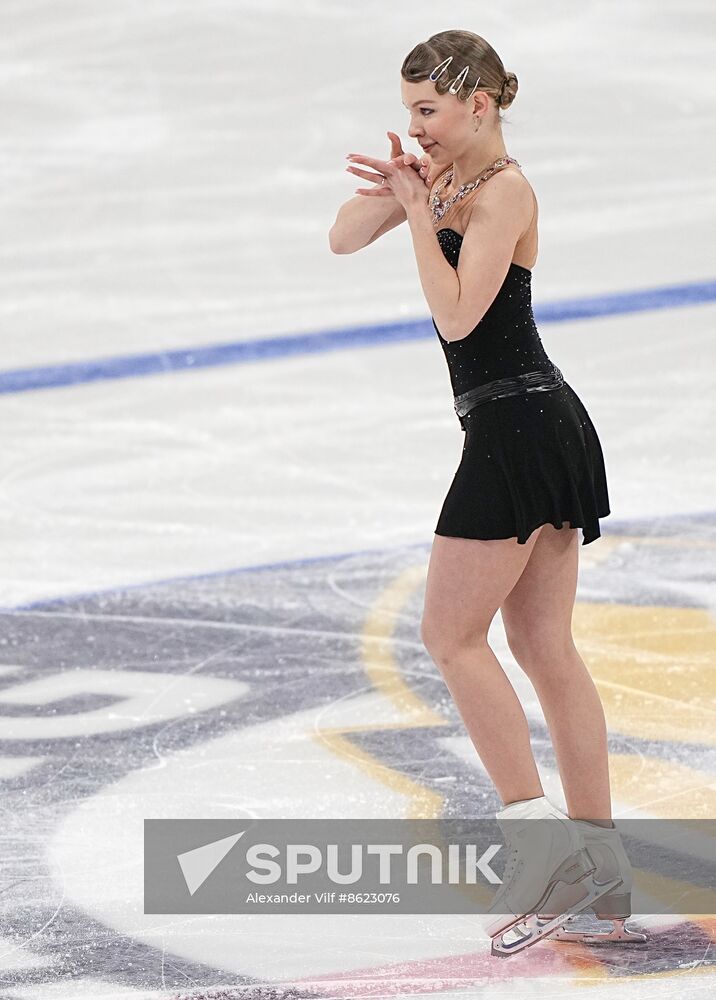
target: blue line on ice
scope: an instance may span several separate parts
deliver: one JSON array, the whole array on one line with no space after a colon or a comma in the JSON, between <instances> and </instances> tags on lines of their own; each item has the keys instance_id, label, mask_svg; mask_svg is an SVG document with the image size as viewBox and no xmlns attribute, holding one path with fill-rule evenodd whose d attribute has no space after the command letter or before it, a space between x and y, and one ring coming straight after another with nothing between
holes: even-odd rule
<instances>
[{"instance_id":1,"label":"blue line on ice","mask_svg":"<svg viewBox=\"0 0 716 1000\"><path fill-rule=\"evenodd\" d=\"M164 373L173 373L200 368L265 361L296 355L372 346L435 336L430 319L416 319L369 326L359 326L293 335L284 335L143 354L110 357L64 364L0 371L0 393L11 393ZM700 304L716 300L716 280L610 294L549 303L533 309L538 325L611 315Z\"/></svg>"}]
</instances>

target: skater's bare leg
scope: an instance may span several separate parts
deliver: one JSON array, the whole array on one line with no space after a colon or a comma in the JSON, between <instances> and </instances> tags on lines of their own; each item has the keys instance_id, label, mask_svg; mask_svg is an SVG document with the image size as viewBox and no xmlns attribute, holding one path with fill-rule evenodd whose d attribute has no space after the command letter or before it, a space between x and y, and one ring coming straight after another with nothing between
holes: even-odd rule
<instances>
[{"instance_id":1,"label":"skater's bare leg","mask_svg":"<svg viewBox=\"0 0 716 1000\"><path fill-rule=\"evenodd\" d=\"M528 723L515 691L487 641L488 628L498 609L519 578L538 540L541 528L537 528L523 545L515 539L479 540L435 535L428 570L424 611L421 626L421 639L441 672L480 758L504 804L544 795L531 747Z\"/></svg>"},{"instance_id":2,"label":"skater's bare leg","mask_svg":"<svg viewBox=\"0 0 716 1000\"><path fill-rule=\"evenodd\" d=\"M606 723L602 703L593 681L573 641L571 621L577 583L579 542L577 529L569 527L568 522L559 530L548 524L540 533L523 573L500 607L510 649L535 688L551 734L570 818L598 821L606 827L611 826L611 802L609 782Z\"/></svg>"},{"instance_id":3,"label":"skater's bare leg","mask_svg":"<svg viewBox=\"0 0 716 1000\"><path fill-rule=\"evenodd\" d=\"M550 731L563 785L569 816L574 819L587 819L608 827L612 825L608 766L607 733L603 707L594 683L578 651L573 647L562 654L562 669L569 678L563 676L561 682L550 675L548 671L528 673L537 693Z\"/></svg>"}]
</instances>

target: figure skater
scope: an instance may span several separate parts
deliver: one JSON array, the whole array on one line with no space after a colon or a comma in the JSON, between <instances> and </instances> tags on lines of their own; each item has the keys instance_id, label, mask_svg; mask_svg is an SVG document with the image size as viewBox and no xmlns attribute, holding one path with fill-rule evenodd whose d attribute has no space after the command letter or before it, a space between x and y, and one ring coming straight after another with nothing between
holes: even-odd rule
<instances>
[{"instance_id":1,"label":"figure skater","mask_svg":"<svg viewBox=\"0 0 716 1000\"><path fill-rule=\"evenodd\" d=\"M513 102L519 83L485 39L468 31L450 29L414 46L401 67L401 98L410 115L409 135L422 146L423 158L405 152L393 132L389 161L351 153L349 171L372 184L341 207L328 239L334 253L353 253L407 220L422 286L447 363L457 416L465 435L462 456L438 518L428 569L421 639L440 670L477 751L504 804L496 816L511 851L502 884L488 912L497 916L488 927L494 955L514 954L549 934L559 939L644 942L646 936L624 927L631 910L632 870L611 816L606 723L601 699L572 638L571 620L578 575L578 527L586 545L600 536L599 519L610 513L604 460L599 438L585 407L544 350L531 309L531 275L537 259L537 201L517 161L506 153L500 114ZM531 748L528 722L514 690L487 641L489 626L500 609L509 647L536 690L550 730L568 808L568 816L546 798ZM586 935L570 931L567 916L588 909L613 923L609 933ZM549 819L550 835L545 841L531 819Z\"/></svg>"}]
</instances>

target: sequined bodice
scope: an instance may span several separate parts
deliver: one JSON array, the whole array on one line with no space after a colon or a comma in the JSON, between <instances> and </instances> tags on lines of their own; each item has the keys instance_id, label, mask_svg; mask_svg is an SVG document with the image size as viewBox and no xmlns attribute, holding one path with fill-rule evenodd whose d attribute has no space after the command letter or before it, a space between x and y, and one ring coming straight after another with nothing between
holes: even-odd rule
<instances>
[{"instance_id":1,"label":"sequined bodice","mask_svg":"<svg viewBox=\"0 0 716 1000\"><path fill-rule=\"evenodd\" d=\"M534 318L531 301L531 272L522 266L511 263L504 281L495 298L481 320L465 338L450 342L443 339L433 319L433 324L446 357L454 395L460 394L492 380L538 371L552 370L552 363L543 346ZM463 236L450 228L441 228L436 234L446 258L453 267L457 267Z\"/></svg>"}]
</instances>

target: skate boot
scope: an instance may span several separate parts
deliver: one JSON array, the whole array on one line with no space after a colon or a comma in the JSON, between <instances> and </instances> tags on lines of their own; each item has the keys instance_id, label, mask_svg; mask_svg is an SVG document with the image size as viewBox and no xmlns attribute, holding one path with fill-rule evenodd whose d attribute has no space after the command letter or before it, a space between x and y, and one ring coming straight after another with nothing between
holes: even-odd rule
<instances>
[{"instance_id":1,"label":"skate boot","mask_svg":"<svg viewBox=\"0 0 716 1000\"><path fill-rule=\"evenodd\" d=\"M617 876L598 884L593 877L596 867L574 822L549 802L545 795L536 798L513 803L498 812L496 818L510 851L501 886L487 911L492 918L484 926L492 940L491 955L503 957L511 955L531 946L560 927L568 917L589 907L600 897L617 888L622 880ZM552 906L552 898L557 888L568 891L569 904ZM542 921L537 914L553 910L555 915Z\"/></svg>"},{"instance_id":2,"label":"skate boot","mask_svg":"<svg viewBox=\"0 0 716 1000\"><path fill-rule=\"evenodd\" d=\"M632 868L621 841L619 831L614 827L608 828L583 820L573 820L582 835L584 845L598 867L594 875L596 881L605 883L614 878L620 879L620 884L588 906L598 919L612 922L611 930L601 932L579 931L570 929L571 919L552 934L553 939L591 944L618 942L644 944L648 939L647 935L626 926L625 921L631 914ZM550 909L542 908L538 915L539 922L551 922L553 914L569 905L569 894L560 887L550 900Z\"/></svg>"}]
</instances>

